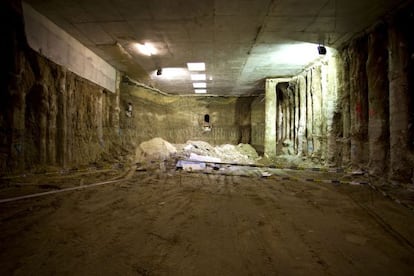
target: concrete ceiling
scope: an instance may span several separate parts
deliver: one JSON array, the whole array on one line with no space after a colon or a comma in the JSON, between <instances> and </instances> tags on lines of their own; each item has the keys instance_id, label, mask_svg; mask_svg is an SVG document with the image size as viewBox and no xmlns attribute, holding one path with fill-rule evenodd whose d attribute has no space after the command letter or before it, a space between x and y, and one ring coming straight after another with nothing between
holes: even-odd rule
<instances>
[{"instance_id":1,"label":"concrete ceiling","mask_svg":"<svg viewBox=\"0 0 414 276\"><path fill-rule=\"evenodd\" d=\"M314 60L318 58L316 44L323 43L328 46L336 47L374 22L388 11L394 9L400 1L390 0L185 0L26 0L29 4L118 69L125 72L133 78L170 94L195 94L186 66L187 62L206 62L207 86L208 94L223 95L250 95L263 92L263 80L267 77L295 75ZM145 56L136 51L132 43L141 43L148 42L153 43L159 53L152 56ZM155 75L156 68L163 68L163 74L159 76Z\"/></svg>"}]
</instances>

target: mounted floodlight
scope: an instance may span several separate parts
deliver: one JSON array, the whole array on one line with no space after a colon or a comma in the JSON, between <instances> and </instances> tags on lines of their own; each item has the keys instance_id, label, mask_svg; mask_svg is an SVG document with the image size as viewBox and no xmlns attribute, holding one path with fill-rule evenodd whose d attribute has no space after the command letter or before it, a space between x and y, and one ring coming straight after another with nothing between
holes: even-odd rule
<instances>
[{"instance_id":1,"label":"mounted floodlight","mask_svg":"<svg viewBox=\"0 0 414 276\"><path fill-rule=\"evenodd\" d=\"M205 71L205 63L203 62L198 62L196 63L187 63L188 70L191 71Z\"/></svg>"},{"instance_id":2,"label":"mounted floodlight","mask_svg":"<svg viewBox=\"0 0 414 276\"><path fill-rule=\"evenodd\" d=\"M319 55L326 55L327 51L325 47L322 45L320 45L317 47Z\"/></svg>"},{"instance_id":3,"label":"mounted floodlight","mask_svg":"<svg viewBox=\"0 0 414 276\"><path fill-rule=\"evenodd\" d=\"M148 56L155 55L157 52L156 48L151 44L146 42L145 44L136 43L134 46L143 54Z\"/></svg>"},{"instance_id":4,"label":"mounted floodlight","mask_svg":"<svg viewBox=\"0 0 414 276\"><path fill-rule=\"evenodd\" d=\"M191 74L191 80L196 81L205 81L206 79L206 75L204 74Z\"/></svg>"}]
</instances>

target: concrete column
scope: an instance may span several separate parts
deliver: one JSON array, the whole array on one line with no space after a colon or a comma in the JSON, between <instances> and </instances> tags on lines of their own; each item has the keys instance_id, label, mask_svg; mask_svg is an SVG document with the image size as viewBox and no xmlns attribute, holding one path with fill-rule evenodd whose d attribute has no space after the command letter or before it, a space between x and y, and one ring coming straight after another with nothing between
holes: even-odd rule
<instances>
[{"instance_id":1,"label":"concrete column","mask_svg":"<svg viewBox=\"0 0 414 276\"><path fill-rule=\"evenodd\" d=\"M58 112L57 115L57 138L56 142L57 156L57 163L63 167L67 166L67 157L66 159L67 151L67 133L66 129L67 123L67 108L66 101L67 97L66 92L66 78L67 72L62 66L62 72L59 76L59 87L57 99Z\"/></svg>"},{"instance_id":2,"label":"concrete column","mask_svg":"<svg viewBox=\"0 0 414 276\"><path fill-rule=\"evenodd\" d=\"M396 180L407 181L410 179L411 169L407 161L406 156L408 152L408 143L409 105L408 76L407 72L409 57L409 53L407 47L407 41L404 33L401 31L402 27L395 22L390 22L389 34L389 68L388 72L389 86L389 107L390 157L390 178Z\"/></svg>"},{"instance_id":3,"label":"concrete column","mask_svg":"<svg viewBox=\"0 0 414 276\"><path fill-rule=\"evenodd\" d=\"M300 105L299 112L299 118L298 137L298 155L304 155L304 148L306 145L306 81L304 77L299 75L298 79L298 83L299 101Z\"/></svg>"},{"instance_id":4,"label":"concrete column","mask_svg":"<svg viewBox=\"0 0 414 276\"><path fill-rule=\"evenodd\" d=\"M111 127L112 125L116 132L117 133L119 134L120 122L120 88L121 76L120 72L117 71L116 78L116 88L115 92L116 94L113 108L112 109L113 114L111 114L110 118L112 118Z\"/></svg>"},{"instance_id":5,"label":"concrete column","mask_svg":"<svg viewBox=\"0 0 414 276\"><path fill-rule=\"evenodd\" d=\"M312 69L312 96L313 118L313 139L314 147L312 156L319 158L321 157L322 139L322 102L321 79L321 68L318 64L318 66Z\"/></svg>"},{"instance_id":6,"label":"concrete column","mask_svg":"<svg viewBox=\"0 0 414 276\"><path fill-rule=\"evenodd\" d=\"M307 78L306 76L307 81L306 98L306 122L307 136L307 140L306 155L308 156L312 156L313 151L314 147L313 138L313 102L311 84L312 86L312 74L310 69L307 73Z\"/></svg>"},{"instance_id":7,"label":"concrete column","mask_svg":"<svg viewBox=\"0 0 414 276\"><path fill-rule=\"evenodd\" d=\"M37 116L38 116L39 140L39 160L41 165L45 165L47 158L47 127L48 129L47 115L49 108L48 97L49 92L47 87L45 84L46 80L42 78L42 82L36 85L37 90L33 93L38 93L39 101L40 106L37 107L38 112Z\"/></svg>"},{"instance_id":8,"label":"concrete column","mask_svg":"<svg viewBox=\"0 0 414 276\"><path fill-rule=\"evenodd\" d=\"M276 86L277 82L273 79L266 79L265 96L265 129L264 154L266 158L273 159L276 157L276 116L277 108L276 110L277 103L276 90Z\"/></svg>"},{"instance_id":9,"label":"concrete column","mask_svg":"<svg viewBox=\"0 0 414 276\"><path fill-rule=\"evenodd\" d=\"M349 54L347 49L345 49L342 54L343 67L342 68L342 74L340 74L340 79L339 83L341 84L341 98L342 120L342 165L347 167L350 163L350 129L351 125L350 114L350 89L349 66Z\"/></svg>"},{"instance_id":10,"label":"concrete column","mask_svg":"<svg viewBox=\"0 0 414 276\"><path fill-rule=\"evenodd\" d=\"M288 99L286 93L286 91L284 91L284 96L285 94L283 101L283 140L284 142L287 138L288 140L288 134L289 122L288 118L289 114L289 109L288 104L289 106Z\"/></svg>"},{"instance_id":11,"label":"concrete column","mask_svg":"<svg viewBox=\"0 0 414 276\"><path fill-rule=\"evenodd\" d=\"M97 133L97 137L101 146L102 148L104 144L103 135L103 124L104 118L103 103L103 99L105 96L105 95L102 90L98 97L95 108L97 117L96 119Z\"/></svg>"},{"instance_id":12,"label":"concrete column","mask_svg":"<svg viewBox=\"0 0 414 276\"><path fill-rule=\"evenodd\" d=\"M25 110L26 104L25 93L23 93L27 91L19 91L19 87L18 82L21 81L17 78L10 83L9 87L9 95L11 95L10 99L12 104L10 108L11 112L11 122L10 149L10 156L8 164L10 166L11 170L24 171L25 167L25 152L26 150L24 146L25 128L25 117L26 115Z\"/></svg>"},{"instance_id":13,"label":"concrete column","mask_svg":"<svg viewBox=\"0 0 414 276\"><path fill-rule=\"evenodd\" d=\"M294 93L294 139L294 146L295 154L298 154L299 142L299 114L300 110L299 91L299 83L298 79L295 80Z\"/></svg>"},{"instance_id":14,"label":"concrete column","mask_svg":"<svg viewBox=\"0 0 414 276\"><path fill-rule=\"evenodd\" d=\"M285 139L291 140L291 112L290 95L290 91L286 89L285 94L286 92L287 97L288 98L284 99L285 103L285 109L286 113L285 118L286 122L285 127L286 125L285 134Z\"/></svg>"},{"instance_id":15,"label":"concrete column","mask_svg":"<svg viewBox=\"0 0 414 276\"><path fill-rule=\"evenodd\" d=\"M322 90L327 91L326 100L325 98L326 106L324 109L326 116L327 120L326 127L327 146L326 153L326 164L330 166L337 165L338 161L338 157L340 150L341 145L337 144L337 139L341 131L342 126L340 124L340 102L338 99L338 86L337 79L338 75L337 68L337 60L338 58L336 54L330 58L328 65L325 67L327 71L327 88Z\"/></svg>"},{"instance_id":16,"label":"concrete column","mask_svg":"<svg viewBox=\"0 0 414 276\"><path fill-rule=\"evenodd\" d=\"M368 148L367 140L368 130L368 98L366 73L367 49L366 39L365 37L354 40L349 49L350 61L350 104L351 126L351 165L353 169L361 169L367 164Z\"/></svg>"},{"instance_id":17,"label":"concrete column","mask_svg":"<svg viewBox=\"0 0 414 276\"><path fill-rule=\"evenodd\" d=\"M332 134L332 118L334 110L333 110L331 93L333 93L332 87L327 87L329 86L328 75L328 66L327 62L323 62L320 68L321 76L321 130L320 128L321 134L321 160L326 161L328 155L327 150L328 152L328 139ZM328 127L329 129L329 135L328 132Z\"/></svg>"},{"instance_id":18,"label":"concrete column","mask_svg":"<svg viewBox=\"0 0 414 276\"><path fill-rule=\"evenodd\" d=\"M278 101L277 104L277 111L276 117L277 125L276 130L277 128L276 135L277 133L276 139L276 143L277 143L283 139L283 106L281 101Z\"/></svg>"},{"instance_id":19,"label":"concrete column","mask_svg":"<svg viewBox=\"0 0 414 276\"><path fill-rule=\"evenodd\" d=\"M49 109L47 113L48 120L47 137L47 163L55 165L57 161L56 147L57 131L57 111L58 113L57 106L57 95L56 90L52 90L54 92L49 94Z\"/></svg>"},{"instance_id":20,"label":"concrete column","mask_svg":"<svg viewBox=\"0 0 414 276\"><path fill-rule=\"evenodd\" d=\"M75 110L76 106L75 101L75 96L76 88L75 75L67 70L66 75L66 81L65 96L64 94L65 101L64 103L66 107L65 110L65 115L66 117L65 122L66 124L64 125L66 134L65 153L65 161L67 165L71 164L74 160L74 148L78 146L75 142L75 124L73 124L75 116Z\"/></svg>"},{"instance_id":21,"label":"concrete column","mask_svg":"<svg viewBox=\"0 0 414 276\"><path fill-rule=\"evenodd\" d=\"M290 117L290 139L292 143L292 150L294 150L295 146L295 98L294 89L293 91L290 87L288 90L289 95Z\"/></svg>"},{"instance_id":22,"label":"concrete column","mask_svg":"<svg viewBox=\"0 0 414 276\"><path fill-rule=\"evenodd\" d=\"M389 114L388 99L389 95L388 90L389 86L388 79L388 62L387 39L387 30L384 25L380 25L370 33L368 39L368 58L366 66L368 85L369 117L368 126L369 152L369 164L370 174L377 175L383 175L387 168L387 161L389 142L389 137L388 120Z\"/></svg>"}]
</instances>

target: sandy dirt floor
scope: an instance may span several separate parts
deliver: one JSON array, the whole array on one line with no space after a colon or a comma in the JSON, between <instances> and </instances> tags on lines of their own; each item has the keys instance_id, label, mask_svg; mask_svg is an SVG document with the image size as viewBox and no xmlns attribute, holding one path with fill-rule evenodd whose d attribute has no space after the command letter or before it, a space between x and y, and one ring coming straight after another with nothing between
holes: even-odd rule
<instances>
[{"instance_id":1,"label":"sandy dirt floor","mask_svg":"<svg viewBox=\"0 0 414 276\"><path fill-rule=\"evenodd\" d=\"M85 189L0 204L0 275L288 275L414 275L414 213L363 185L349 185L308 182L308 178L334 179L339 175L331 173L277 170L279 177L239 176L192 173L171 171L167 173L131 171L123 181ZM32 179L25 184L22 180L15 180L9 188L0 191L2 198L70 186L87 184L106 179L116 179L115 172L107 171L98 175L93 172L81 174L67 181L60 177L49 176L36 181Z\"/></svg>"}]
</instances>

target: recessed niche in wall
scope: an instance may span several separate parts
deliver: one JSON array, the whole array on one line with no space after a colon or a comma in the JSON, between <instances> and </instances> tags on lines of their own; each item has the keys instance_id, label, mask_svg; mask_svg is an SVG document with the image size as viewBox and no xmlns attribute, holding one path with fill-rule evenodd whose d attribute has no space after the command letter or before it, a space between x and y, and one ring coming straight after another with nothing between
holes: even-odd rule
<instances>
[{"instance_id":1,"label":"recessed niche in wall","mask_svg":"<svg viewBox=\"0 0 414 276\"><path fill-rule=\"evenodd\" d=\"M210 116L209 114L205 114L204 116L203 131L211 131Z\"/></svg>"}]
</instances>

